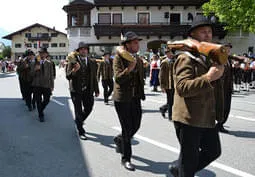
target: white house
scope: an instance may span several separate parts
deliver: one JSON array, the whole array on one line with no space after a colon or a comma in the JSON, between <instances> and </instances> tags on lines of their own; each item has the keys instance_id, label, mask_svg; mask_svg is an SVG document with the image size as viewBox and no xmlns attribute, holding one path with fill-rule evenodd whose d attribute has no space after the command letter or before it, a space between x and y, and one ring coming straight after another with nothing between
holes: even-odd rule
<instances>
[{"instance_id":1,"label":"white house","mask_svg":"<svg viewBox=\"0 0 255 177\"><path fill-rule=\"evenodd\" d=\"M64 33L40 24L38 23L37 23L17 31L8 35L3 37L5 39L11 40L12 42L12 55L11 57L13 60L16 59L23 54L25 50L30 49L34 51L36 53L39 49L41 47L47 47L48 51L52 58L53 59L65 59L68 52L68 47L69 49L68 43L67 34Z\"/></svg>"},{"instance_id":2,"label":"white house","mask_svg":"<svg viewBox=\"0 0 255 177\"><path fill-rule=\"evenodd\" d=\"M70 0L68 5L64 5L63 9L67 14L67 31L69 42L69 52L77 48L79 42L83 41L89 44L91 52L101 53L99 51L119 45L121 33L124 33L131 30L138 34L143 39L140 44L141 51L142 53L150 49L157 50L165 45L168 40L177 40L185 38L187 31L190 27L193 18L197 15L202 15L201 5L209 0L127 0ZM215 41L230 43L233 43L234 49L237 53L241 50L247 51L248 46L253 46L250 37L244 36L226 36L228 32L223 30L223 24L215 23ZM242 42L237 41L242 40Z\"/></svg>"}]
</instances>

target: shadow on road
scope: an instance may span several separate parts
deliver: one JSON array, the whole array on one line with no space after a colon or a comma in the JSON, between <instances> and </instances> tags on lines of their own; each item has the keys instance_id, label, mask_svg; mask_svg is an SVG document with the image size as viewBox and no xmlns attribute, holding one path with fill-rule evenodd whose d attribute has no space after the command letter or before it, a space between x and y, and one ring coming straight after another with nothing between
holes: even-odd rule
<instances>
[{"instance_id":1,"label":"shadow on road","mask_svg":"<svg viewBox=\"0 0 255 177\"><path fill-rule=\"evenodd\" d=\"M136 168L143 171L147 171L152 173L155 174L164 174L168 177L172 177L172 175L170 174L168 166L172 163L170 162L156 162L142 157L136 156L131 157L136 160L146 164L147 165L142 166L140 165L136 165ZM207 169L203 169L203 170L197 173L196 175L200 177L214 177L217 175L214 172L210 171Z\"/></svg>"},{"instance_id":2,"label":"shadow on road","mask_svg":"<svg viewBox=\"0 0 255 177\"><path fill-rule=\"evenodd\" d=\"M6 78L11 77L15 77L16 75L12 73L1 73L0 76L0 78Z\"/></svg>"},{"instance_id":3,"label":"shadow on road","mask_svg":"<svg viewBox=\"0 0 255 177\"><path fill-rule=\"evenodd\" d=\"M113 142L114 136L109 136L95 133L87 132L85 133L90 136L87 137L89 138L87 139L101 144L107 147L111 148L115 148L114 141ZM139 143L140 142L134 139L132 139L131 142L132 145L138 145Z\"/></svg>"},{"instance_id":4,"label":"shadow on road","mask_svg":"<svg viewBox=\"0 0 255 177\"><path fill-rule=\"evenodd\" d=\"M255 132L241 131L229 131L229 134L232 135L233 135L237 137L246 138L255 138Z\"/></svg>"},{"instance_id":5,"label":"shadow on road","mask_svg":"<svg viewBox=\"0 0 255 177\"><path fill-rule=\"evenodd\" d=\"M45 122L42 123L38 121L38 115L36 110L32 112L28 111L23 100L16 98L0 98L0 107L1 111L0 122L0 168L1 176L8 177L16 176L17 177L90 177L89 168L84 156L79 139L76 134L72 115L68 105L68 97L55 97L55 99L64 103L64 107L52 102L50 102L45 111Z\"/></svg>"}]
</instances>

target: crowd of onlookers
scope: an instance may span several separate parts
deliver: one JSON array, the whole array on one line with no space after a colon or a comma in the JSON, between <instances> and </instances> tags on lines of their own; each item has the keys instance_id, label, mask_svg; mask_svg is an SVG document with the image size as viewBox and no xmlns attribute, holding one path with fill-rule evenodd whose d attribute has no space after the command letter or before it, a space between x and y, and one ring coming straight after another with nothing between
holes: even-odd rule
<instances>
[{"instance_id":1,"label":"crowd of onlookers","mask_svg":"<svg viewBox=\"0 0 255 177\"><path fill-rule=\"evenodd\" d=\"M2 73L15 71L15 66L14 62L10 61L2 60L0 62L0 72L2 72Z\"/></svg>"},{"instance_id":2,"label":"crowd of onlookers","mask_svg":"<svg viewBox=\"0 0 255 177\"><path fill-rule=\"evenodd\" d=\"M233 72L233 91L240 92L240 90L247 91L248 91L251 89L255 89L255 55L249 55L245 54L242 56L233 56L231 57Z\"/></svg>"}]
</instances>

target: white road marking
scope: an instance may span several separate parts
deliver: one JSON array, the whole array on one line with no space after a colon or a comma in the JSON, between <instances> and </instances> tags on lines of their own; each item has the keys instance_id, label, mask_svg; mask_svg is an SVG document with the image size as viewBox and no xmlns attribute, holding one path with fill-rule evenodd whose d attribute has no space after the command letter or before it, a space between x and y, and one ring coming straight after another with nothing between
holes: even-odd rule
<instances>
[{"instance_id":1,"label":"white road marking","mask_svg":"<svg viewBox=\"0 0 255 177\"><path fill-rule=\"evenodd\" d=\"M212 162L210 165L210 166L221 169L222 170L238 176L243 177L255 177L254 175L247 173L237 169L231 167L217 162ZM154 145L163 149L173 152L177 154L179 153L179 149L176 148L162 143L148 138L137 134L134 137L138 139L142 140L146 142ZM119 131L121 131L121 128L119 127L112 127L112 129Z\"/></svg>"},{"instance_id":2,"label":"white road marking","mask_svg":"<svg viewBox=\"0 0 255 177\"><path fill-rule=\"evenodd\" d=\"M65 106L66 105L61 102L56 100L57 99L51 98L51 102L52 101L61 106Z\"/></svg>"},{"instance_id":3,"label":"white road marking","mask_svg":"<svg viewBox=\"0 0 255 177\"><path fill-rule=\"evenodd\" d=\"M148 99L146 98L147 101L158 103L162 104L166 103L166 99L165 101L161 101L153 99Z\"/></svg>"},{"instance_id":4,"label":"white road marking","mask_svg":"<svg viewBox=\"0 0 255 177\"><path fill-rule=\"evenodd\" d=\"M236 100L233 102L244 103L255 105L255 103L254 102L244 101L236 101Z\"/></svg>"},{"instance_id":5,"label":"white road marking","mask_svg":"<svg viewBox=\"0 0 255 177\"><path fill-rule=\"evenodd\" d=\"M244 120L251 121L255 122L255 118L249 118L241 116L232 115L228 115L231 117Z\"/></svg>"}]
</instances>

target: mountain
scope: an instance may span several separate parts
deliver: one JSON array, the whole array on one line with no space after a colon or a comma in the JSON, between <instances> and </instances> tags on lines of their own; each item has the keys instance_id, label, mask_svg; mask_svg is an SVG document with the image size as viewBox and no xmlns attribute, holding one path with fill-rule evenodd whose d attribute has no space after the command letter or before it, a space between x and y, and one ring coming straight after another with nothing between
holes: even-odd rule
<instances>
[{"instance_id":1,"label":"mountain","mask_svg":"<svg viewBox=\"0 0 255 177\"><path fill-rule=\"evenodd\" d=\"M2 37L7 35L11 33L10 32L3 30L5 29L0 28L0 42L2 42L6 45L4 46L10 46L11 45L11 41L10 40L2 39Z\"/></svg>"}]
</instances>

